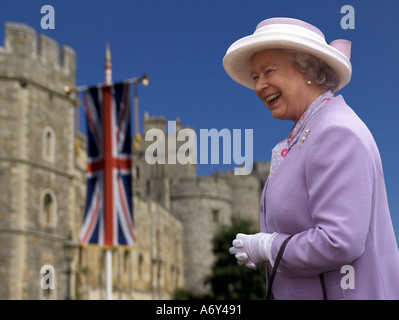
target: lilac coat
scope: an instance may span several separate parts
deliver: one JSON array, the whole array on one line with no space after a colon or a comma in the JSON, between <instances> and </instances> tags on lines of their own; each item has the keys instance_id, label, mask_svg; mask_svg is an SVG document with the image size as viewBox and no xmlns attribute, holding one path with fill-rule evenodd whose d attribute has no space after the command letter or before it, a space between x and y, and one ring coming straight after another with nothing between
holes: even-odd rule
<instances>
[{"instance_id":1,"label":"lilac coat","mask_svg":"<svg viewBox=\"0 0 399 320\"><path fill-rule=\"evenodd\" d=\"M267 180L261 197L260 220L261 232L278 233L272 245L272 255L274 260L282 243L289 235L293 235L286 248L273 284L273 295L275 299L322 299L322 288L319 274L323 273L328 299L399 299L399 253L390 216L380 155L372 135L365 125L345 102L342 96L337 96L327 103L306 125L310 132L301 147L301 138L305 135L304 131L300 133L298 142L294 145L272 177ZM268 262L266 266L267 274L271 273L271 267ZM352 272L342 268L347 265L353 267ZM354 289L348 287L344 284L354 284Z\"/></svg>"}]
</instances>

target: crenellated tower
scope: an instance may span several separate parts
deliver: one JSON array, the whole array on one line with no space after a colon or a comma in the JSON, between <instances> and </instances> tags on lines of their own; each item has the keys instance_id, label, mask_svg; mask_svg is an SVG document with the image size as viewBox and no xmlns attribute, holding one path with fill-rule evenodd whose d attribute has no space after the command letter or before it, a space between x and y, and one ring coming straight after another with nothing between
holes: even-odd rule
<instances>
[{"instance_id":1,"label":"crenellated tower","mask_svg":"<svg viewBox=\"0 0 399 320\"><path fill-rule=\"evenodd\" d=\"M59 46L57 42L24 24L6 23L4 45L0 47L0 279L0 299L65 299L68 283L64 245L70 232L76 241L79 237L86 196L87 138L75 128L76 104L73 94L66 94L63 88L75 86L76 59L75 52L68 46ZM146 113L142 123L144 134L153 128L164 136L165 144L165 163L149 164L145 157L146 149L153 142L144 140L133 154L133 188L134 218L137 241L135 248L117 248L114 253L114 299L171 299L176 289L185 288L195 294L205 294L210 290L203 282L210 272L214 258L212 251L212 238L222 225L230 225L233 216L246 217L258 224L260 194L269 170L269 163L255 163L253 173L248 176L236 176L229 172L199 178L196 164L169 164L168 158L186 141L176 141L176 133L183 129L178 117L171 125L164 116L150 116ZM97 247L78 247L72 260L71 291L74 299L101 299L105 297L104 255L102 249ZM40 271L43 265L51 265L56 272L55 290L42 290L40 286ZM111 82L111 68L107 74Z\"/></svg>"},{"instance_id":2,"label":"crenellated tower","mask_svg":"<svg viewBox=\"0 0 399 320\"><path fill-rule=\"evenodd\" d=\"M43 265L52 265L56 271L66 270L62 247L67 235L67 230L73 230L74 222L68 212L74 211L73 205L76 195L75 187L74 138L74 101L64 93L64 86L75 86L76 57L74 51L68 45L61 48L55 41L42 34L38 35L31 27L19 23L6 23L4 46L0 48L0 236L0 256L2 272L0 272L0 299L35 299L44 292L40 287L40 270ZM46 290L56 298L65 294L66 282L65 272L59 272L56 277L57 285L56 290Z\"/></svg>"}]
</instances>

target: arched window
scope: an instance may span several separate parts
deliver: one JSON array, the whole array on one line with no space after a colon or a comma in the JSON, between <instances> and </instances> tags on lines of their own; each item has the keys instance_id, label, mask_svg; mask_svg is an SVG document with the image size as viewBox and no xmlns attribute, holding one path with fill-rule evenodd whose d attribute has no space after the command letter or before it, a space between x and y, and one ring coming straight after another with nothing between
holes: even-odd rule
<instances>
[{"instance_id":1,"label":"arched window","mask_svg":"<svg viewBox=\"0 0 399 320\"><path fill-rule=\"evenodd\" d=\"M137 166L135 168L135 178L138 179L140 178L140 168L141 167Z\"/></svg>"},{"instance_id":2,"label":"arched window","mask_svg":"<svg viewBox=\"0 0 399 320\"><path fill-rule=\"evenodd\" d=\"M48 227L55 227L57 222L57 206L56 199L54 193L50 190L46 190L42 193L40 201L40 210L41 224Z\"/></svg>"},{"instance_id":3,"label":"arched window","mask_svg":"<svg viewBox=\"0 0 399 320\"><path fill-rule=\"evenodd\" d=\"M142 279L143 262L144 258L143 260L143 256L140 252L138 260L138 273L139 279Z\"/></svg>"},{"instance_id":4,"label":"arched window","mask_svg":"<svg viewBox=\"0 0 399 320\"><path fill-rule=\"evenodd\" d=\"M42 138L43 144L43 151L42 155L45 160L52 162L54 161L55 149L55 135L53 129L50 127L46 127L43 132L43 140Z\"/></svg>"},{"instance_id":5,"label":"arched window","mask_svg":"<svg viewBox=\"0 0 399 320\"><path fill-rule=\"evenodd\" d=\"M220 216L220 210L216 209L212 209L212 218L213 222L217 224L218 222L219 224Z\"/></svg>"},{"instance_id":6,"label":"arched window","mask_svg":"<svg viewBox=\"0 0 399 320\"><path fill-rule=\"evenodd\" d=\"M43 211L45 220L45 224L49 225L51 224L53 209L54 211L54 205L52 197L51 198L50 194L46 194L43 201Z\"/></svg>"},{"instance_id":7,"label":"arched window","mask_svg":"<svg viewBox=\"0 0 399 320\"><path fill-rule=\"evenodd\" d=\"M146 196L150 196L151 194L151 182L152 181L148 180L146 182Z\"/></svg>"},{"instance_id":8,"label":"arched window","mask_svg":"<svg viewBox=\"0 0 399 320\"><path fill-rule=\"evenodd\" d=\"M129 271L130 265L130 251L128 250L124 250L123 257L123 272L125 273Z\"/></svg>"}]
</instances>

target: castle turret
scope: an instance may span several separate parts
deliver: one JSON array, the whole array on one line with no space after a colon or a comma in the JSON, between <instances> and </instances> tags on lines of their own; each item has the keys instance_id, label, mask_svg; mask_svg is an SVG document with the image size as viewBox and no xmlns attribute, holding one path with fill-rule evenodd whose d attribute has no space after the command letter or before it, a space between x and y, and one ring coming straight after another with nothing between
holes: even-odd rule
<instances>
[{"instance_id":1,"label":"castle turret","mask_svg":"<svg viewBox=\"0 0 399 320\"><path fill-rule=\"evenodd\" d=\"M228 182L231 188L232 196L232 215L235 217L253 222L254 230L259 229L259 218L260 198L262 189L259 181L257 177L253 175L235 175L229 170L225 175Z\"/></svg>"},{"instance_id":2,"label":"castle turret","mask_svg":"<svg viewBox=\"0 0 399 320\"><path fill-rule=\"evenodd\" d=\"M5 46L0 48L0 220L0 258L3 272L0 273L0 299L36 299L39 291L39 273L43 265L52 265L56 271L66 269L65 259L62 248L68 232L74 225L72 218L66 213L74 211L73 205L75 197L74 178L74 101L64 94L63 86L75 86L75 54L71 48L64 46L61 50L55 41L43 35L38 36L33 29L23 24L7 23L5 30ZM66 275L60 272L56 285L56 290L51 290L52 298L65 297L66 283Z\"/></svg>"},{"instance_id":3,"label":"castle turret","mask_svg":"<svg viewBox=\"0 0 399 320\"><path fill-rule=\"evenodd\" d=\"M175 159L173 164L168 157L170 153L176 155L179 148L184 142L180 141L176 141L176 135L182 128L179 118L172 122L167 121L165 117L161 116L150 116L146 113L143 121L144 139L141 141L139 150L134 150L133 158L134 182L134 192L139 195L150 197L164 205L166 208L170 208L170 188L182 178L192 178L196 176L196 164L181 164ZM157 162L149 165L147 157L148 155L163 159L162 163ZM147 147L155 143L159 145L155 152L148 153ZM157 140L162 138L162 142ZM169 129L173 129L172 133Z\"/></svg>"},{"instance_id":4,"label":"castle turret","mask_svg":"<svg viewBox=\"0 0 399 320\"><path fill-rule=\"evenodd\" d=\"M204 286L204 280L211 274L211 270L214 260L212 242L215 233L221 225L227 225L231 224L232 203L231 194L231 189L227 181L222 177L216 175L209 177L200 177L192 179L182 179L172 190L171 199L172 207L172 213L184 224L184 248L186 289L197 295L208 293L210 287Z\"/></svg>"}]
</instances>

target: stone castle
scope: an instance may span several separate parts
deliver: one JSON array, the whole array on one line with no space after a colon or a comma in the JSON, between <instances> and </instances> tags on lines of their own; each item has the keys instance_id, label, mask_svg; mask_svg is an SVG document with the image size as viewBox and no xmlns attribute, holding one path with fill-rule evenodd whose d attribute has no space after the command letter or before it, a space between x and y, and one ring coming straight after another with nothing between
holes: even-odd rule
<instances>
[{"instance_id":1,"label":"stone castle","mask_svg":"<svg viewBox=\"0 0 399 320\"><path fill-rule=\"evenodd\" d=\"M37 35L31 27L18 23L6 23L4 46L0 48L0 286L0 299L64 299L69 291L72 299L105 299L105 256L103 248L94 246L76 246L71 264L67 261L64 247L70 233L77 244L78 242L86 196L86 137L75 129L79 105L77 97L65 94L64 86L75 87L76 58L74 50L67 46L59 47L58 43L42 34ZM198 295L209 291L203 280L209 275L214 259L212 252L212 237L221 225L229 225L233 216L246 217L258 223L260 193L269 170L269 163L255 163L252 174L236 176L230 172L213 174L209 176L197 176L195 164L147 164L144 153L149 142L143 140L133 154L133 190L134 220L137 242L134 247L118 247L113 250L113 299L171 299L176 289L183 289ZM143 121L143 132L156 127L166 132L167 118L146 115ZM55 272L54 289L43 289L41 267L51 265ZM177 118L176 131L183 127Z\"/></svg>"}]
</instances>

